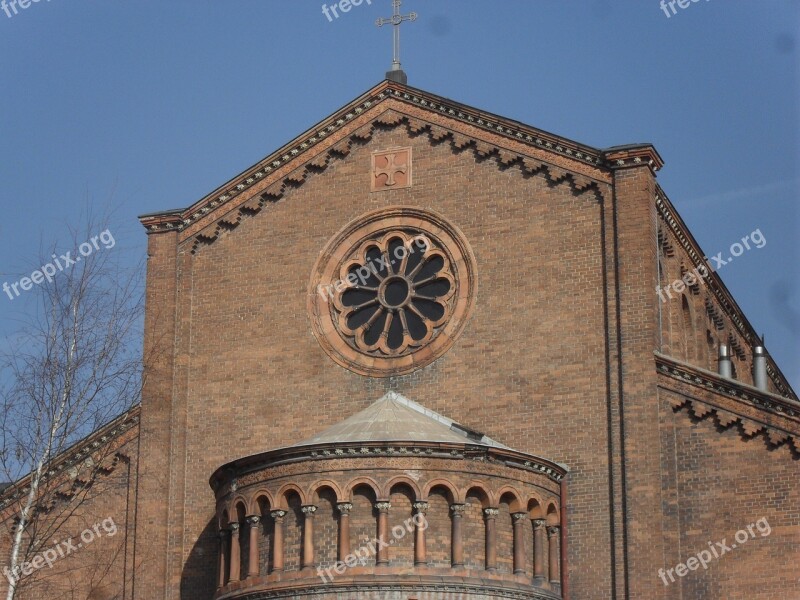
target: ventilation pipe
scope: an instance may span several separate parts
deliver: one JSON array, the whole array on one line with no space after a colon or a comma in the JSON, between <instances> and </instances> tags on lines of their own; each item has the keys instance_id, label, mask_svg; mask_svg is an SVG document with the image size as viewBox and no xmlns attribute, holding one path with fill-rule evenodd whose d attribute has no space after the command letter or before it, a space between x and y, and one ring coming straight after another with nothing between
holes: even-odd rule
<instances>
[{"instance_id":1,"label":"ventilation pipe","mask_svg":"<svg viewBox=\"0 0 800 600\"><path fill-rule=\"evenodd\" d=\"M753 363L753 379L755 387L763 391L767 391L767 385L766 356L765 350L763 346L759 345L754 348Z\"/></svg>"},{"instance_id":2,"label":"ventilation pipe","mask_svg":"<svg viewBox=\"0 0 800 600\"><path fill-rule=\"evenodd\" d=\"M732 378L731 358L727 344L719 344L718 366L719 374L723 377L728 378Z\"/></svg>"}]
</instances>

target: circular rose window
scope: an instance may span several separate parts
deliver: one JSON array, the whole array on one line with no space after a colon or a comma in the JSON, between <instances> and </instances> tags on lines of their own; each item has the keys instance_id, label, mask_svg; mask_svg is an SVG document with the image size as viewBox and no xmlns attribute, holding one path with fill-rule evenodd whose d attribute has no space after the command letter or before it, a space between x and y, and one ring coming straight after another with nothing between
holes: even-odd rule
<instances>
[{"instance_id":1,"label":"circular rose window","mask_svg":"<svg viewBox=\"0 0 800 600\"><path fill-rule=\"evenodd\" d=\"M462 329L475 298L476 286L474 257L461 232L437 213L410 207L395 207L369 213L349 224L327 244L314 269L309 288L309 307L314 333L324 350L339 364L357 373L373 376L401 375L431 363L448 349Z\"/></svg>"}]
</instances>

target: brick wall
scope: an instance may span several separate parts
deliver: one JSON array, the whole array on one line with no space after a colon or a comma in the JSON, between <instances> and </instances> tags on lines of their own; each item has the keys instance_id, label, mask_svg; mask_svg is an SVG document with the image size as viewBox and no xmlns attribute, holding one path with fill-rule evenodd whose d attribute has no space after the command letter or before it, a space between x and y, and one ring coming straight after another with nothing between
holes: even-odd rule
<instances>
[{"instance_id":1,"label":"brick wall","mask_svg":"<svg viewBox=\"0 0 800 600\"><path fill-rule=\"evenodd\" d=\"M211 509L205 482L211 470L229 459L299 440L362 408L391 388L521 450L536 453L568 463L578 478L596 489L605 479L603 436L582 425L604 419L603 379L602 285L599 250L599 208L594 197L574 197L567 187L550 187L542 177L524 178L517 170L499 171L495 165L475 162L474 157L397 130L376 134L375 140L306 185L193 257L192 344L181 354L192 372L187 408L196 435L186 443L188 527L196 530ZM331 362L312 337L305 308L306 284L319 249L345 223L368 210L393 203L417 204L441 212L463 230L479 262L479 299L473 318L456 346L434 365L395 381L370 379L351 374ZM415 187L402 193L368 194L370 150L400 144L414 145ZM577 528L598 543L575 546L575 561L600 561L608 531L602 517L608 497L574 496ZM568 295L576 301L567 312L560 299ZM578 237L584 246L576 253L572 245ZM311 232L298 225L310 222L316 223ZM241 420L245 414L260 414L262 418ZM565 377L573 382L568 388L559 384Z\"/></svg>"},{"instance_id":2,"label":"brick wall","mask_svg":"<svg viewBox=\"0 0 800 600\"><path fill-rule=\"evenodd\" d=\"M174 376L152 384L145 405L155 411L142 445L151 449L148 458L170 466L170 483L144 489L139 502L151 511L143 534L172 559L165 571L148 571L149 589L174 588L190 574L198 598L214 589L213 575L182 568L194 548L213 554L216 542L204 533L215 512L207 477L221 464L241 456L297 442L362 409L391 389L521 451L540 455L569 465L568 550L570 585L575 598L650 593L645 581L663 558L660 463L653 351L658 349L656 248L655 181L646 166L617 174L616 196L605 182L583 194L541 172L523 171L518 164L500 168L494 159L411 130L401 123L377 127L368 141L353 142L346 156L329 161L323 173L308 175L302 187L288 187L281 198L192 254L192 240L176 248L173 234L151 235L150 296L175 305L175 318L148 322L174 344ZM473 315L454 347L434 363L407 376L379 379L358 376L333 363L313 337L306 308L307 281L321 249L346 223L368 211L393 205L421 206L439 212L464 232L478 262L478 297ZM414 186L378 194L369 192L371 151L407 145L413 148ZM510 571L510 518L502 505L498 525L499 567ZM449 535L449 517L435 516L430 529L433 539ZM440 565L450 560L442 546L433 543L428 557ZM447 498L433 494L430 500L434 515L446 515ZM352 530L373 538L374 524L355 520ZM174 515L167 533L163 514Z\"/></svg>"},{"instance_id":3,"label":"brick wall","mask_svg":"<svg viewBox=\"0 0 800 600\"><path fill-rule=\"evenodd\" d=\"M683 574L664 575L668 585L653 572L649 579L653 586L667 589L669 598L724 598L732 600L759 598L797 598L800 593L797 565L800 558L800 490L798 486L798 457L789 446L770 447L760 435L749 439L738 426L722 427L712 413L700 420L686 409L674 410L670 402L673 393L660 391L663 501L663 511L669 528L663 567L665 571L709 548L709 541L719 553L723 549L715 544L726 540L727 547L736 544L735 534L764 518L760 529L754 528L754 535L748 533L746 541L710 562L707 570L700 567Z\"/></svg>"},{"instance_id":4,"label":"brick wall","mask_svg":"<svg viewBox=\"0 0 800 600\"><path fill-rule=\"evenodd\" d=\"M104 467L92 476L93 486L67 500L72 487L71 481L63 480L59 489L66 495L50 494L51 502L44 503L42 513L36 518L32 529L38 542L35 550L21 555L34 566L30 575L23 576L18 585L16 598L20 600L39 600L45 598L88 598L92 600L111 600L132 592L133 577L140 568L133 555L134 513L137 465L138 426L134 426L93 453L92 459ZM0 538L0 552L4 558L3 565L8 565L16 513L12 508L2 512L2 526L4 533ZM8 584L6 577L0 577L0 592L5 596ZM51 567L42 561L47 551L54 552ZM87 470L79 466L78 477L87 479ZM23 539L26 546L31 539L26 535Z\"/></svg>"}]
</instances>

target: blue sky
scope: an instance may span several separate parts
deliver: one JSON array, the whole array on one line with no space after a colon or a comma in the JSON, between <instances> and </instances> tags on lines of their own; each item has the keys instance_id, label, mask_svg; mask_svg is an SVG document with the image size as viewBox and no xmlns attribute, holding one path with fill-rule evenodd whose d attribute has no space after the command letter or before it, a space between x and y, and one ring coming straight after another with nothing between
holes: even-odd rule
<instances>
[{"instance_id":1,"label":"blue sky","mask_svg":"<svg viewBox=\"0 0 800 600\"><path fill-rule=\"evenodd\" d=\"M0 80L3 101L0 116L0 281L15 281L35 264L39 248L67 239L67 225L78 225L85 202L115 210L115 252L128 253L132 262L144 254L146 239L135 215L190 204L383 79L391 59L391 32L374 26L375 19L391 14L391 0L367 0L329 22L319 0L135 0L40 0L8 17L0 10ZM656 0L502 0L404 0L403 11L416 10L420 19L404 27L402 60L411 85L598 147L651 141L667 162L658 179L707 254L715 254L759 228L768 244L746 252L719 272L753 325L766 335L767 347L795 387L800 391L800 294L797 263L800 133L800 3L796 0L701 0L667 17ZM24 304L0 296L0 337L7 348Z\"/></svg>"}]
</instances>

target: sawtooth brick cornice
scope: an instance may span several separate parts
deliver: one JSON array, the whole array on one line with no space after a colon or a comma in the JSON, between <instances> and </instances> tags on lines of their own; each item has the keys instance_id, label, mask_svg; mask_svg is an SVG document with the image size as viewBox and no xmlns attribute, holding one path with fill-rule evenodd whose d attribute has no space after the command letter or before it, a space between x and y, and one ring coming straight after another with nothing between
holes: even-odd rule
<instances>
[{"instance_id":1,"label":"sawtooth brick cornice","mask_svg":"<svg viewBox=\"0 0 800 600\"><path fill-rule=\"evenodd\" d=\"M686 408L696 417L705 418L713 413L719 426L726 428L738 424L742 436L750 438L763 432L765 438L772 447L786 443L792 447L795 456L800 456L800 402L766 392L740 382L722 377L715 373L676 360L660 353L655 353L656 368L659 376L658 387L675 394L672 405L675 410Z\"/></svg>"},{"instance_id":2,"label":"sawtooth brick cornice","mask_svg":"<svg viewBox=\"0 0 800 600\"><path fill-rule=\"evenodd\" d=\"M568 184L576 195L592 190L600 198L599 183L610 183L612 167L602 151L408 87L392 82L383 83L189 208L142 216L140 220L149 233L179 230L181 243L194 237L193 251L198 247L198 241L212 242L222 230L235 228L243 217L257 214L266 202L279 199L288 188L301 186L311 175L324 171L331 162L348 156L353 144L366 143L372 136L376 127L406 126L410 135L428 135L431 143L449 141L455 152L472 148L477 160L493 158L501 169L517 164L523 173L542 175L552 184ZM629 159L632 165L641 163L641 157L631 150ZM621 158L615 158L613 168L618 168Z\"/></svg>"},{"instance_id":3,"label":"sawtooth brick cornice","mask_svg":"<svg viewBox=\"0 0 800 600\"><path fill-rule=\"evenodd\" d=\"M720 278L710 267L700 247L662 189L658 185L655 200L657 209L663 223L669 228L678 244L686 253L695 268L703 266L711 273L705 280L706 287L711 293L718 304L719 308L727 315L741 337L752 348L761 343L756 332ZM798 398L785 376L769 354L767 364L767 373L781 396L797 400Z\"/></svg>"},{"instance_id":4,"label":"sawtooth brick cornice","mask_svg":"<svg viewBox=\"0 0 800 600\"><path fill-rule=\"evenodd\" d=\"M71 468L82 463L105 447L116 442L127 432L138 425L140 419L141 405L137 405L102 427L56 457L46 466L43 483L62 476ZM30 475L27 475L5 489L0 495L0 511L6 510L16 501L29 492ZM107 462L98 467L98 472L104 475L109 475L116 467L120 461L125 462L131 459L117 448L110 452L104 457Z\"/></svg>"},{"instance_id":5,"label":"sawtooth brick cornice","mask_svg":"<svg viewBox=\"0 0 800 600\"><path fill-rule=\"evenodd\" d=\"M255 215L267 204L281 198L290 189L300 187L312 176L325 170L333 161L342 159L349 155L354 144L363 144L370 140L378 127L387 128L405 127L411 136L427 135L430 144L449 142L454 153L471 149L476 160L494 159L499 169L517 166L522 174L543 176L551 185L568 185L575 196L594 191L593 197L603 197L597 180L525 154L525 148L513 142L505 147L498 146L489 139L491 135L477 137L468 135L388 107L363 126L330 140L331 144L304 164L296 167L293 162L230 204L230 210L223 216L209 215L208 219L199 219L196 224L188 225L181 235L181 242L193 237L192 252L196 252L200 245L213 243L223 231L233 229L246 217ZM421 110L420 116L426 116Z\"/></svg>"}]
</instances>

